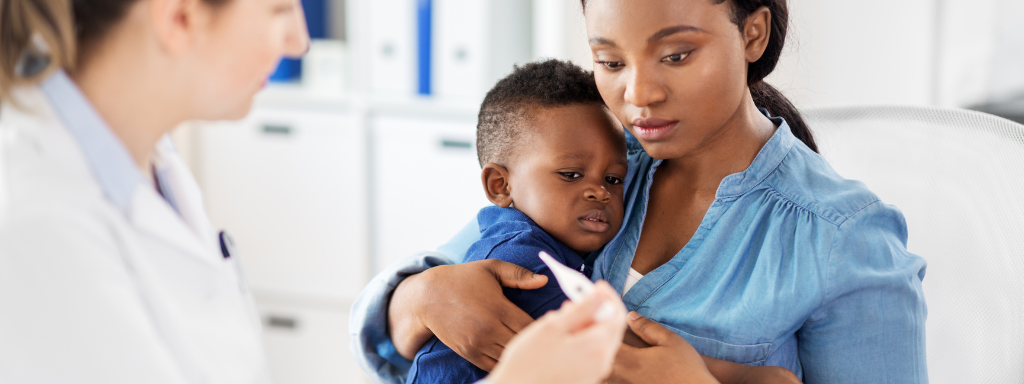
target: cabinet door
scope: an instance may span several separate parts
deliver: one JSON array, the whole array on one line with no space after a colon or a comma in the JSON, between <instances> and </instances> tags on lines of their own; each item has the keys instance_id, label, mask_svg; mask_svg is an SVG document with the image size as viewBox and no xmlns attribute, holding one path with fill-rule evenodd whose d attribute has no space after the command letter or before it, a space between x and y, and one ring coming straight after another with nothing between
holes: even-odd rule
<instances>
[{"instance_id":1,"label":"cabinet door","mask_svg":"<svg viewBox=\"0 0 1024 384\"><path fill-rule=\"evenodd\" d=\"M355 383L370 383L370 379L361 370L349 349L348 318L348 311L340 308L336 309L330 308L310 309L298 306L260 304L259 309L264 325L264 341L266 346L268 363L274 383L328 384Z\"/></svg>"},{"instance_id":2,"label":"cabinet door","mask_svg":"<svg viewBox=\"0 0 1024 384\"><path fill-rule=\"evenodd\" d=\"M471 220L475 220L478 210L489 204L483 190L475 148L475 118L445 120L410 117L393 117L381 116L372 121L374 171L373 204L375 270L379 271L396 260L417 251L432 250L445 243Z\"/></svg>"},{"instance_id":3,"label":"cabinet door","mask_svg":"<svg viewBox=\"0 0 1024 384\"><path fill-rule=\"evenodd\" d=\"M243 122L210 126L199 130L201 185L206 195L209 215L216 228L227 229L235 238L249 285L257 292L349 298L356 296L368 279L369 268L366 193L366 143L364 130L345 114L265 110L257 110Z\"/></svg>"}]
</instances>

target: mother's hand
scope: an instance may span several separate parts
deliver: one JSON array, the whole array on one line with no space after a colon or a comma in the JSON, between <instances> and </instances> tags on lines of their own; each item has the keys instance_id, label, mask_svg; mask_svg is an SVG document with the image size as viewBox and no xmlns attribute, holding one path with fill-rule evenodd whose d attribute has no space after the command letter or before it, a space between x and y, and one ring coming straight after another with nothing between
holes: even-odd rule
<instances>
[{"instance_id":1,"label":"mother's hand","mask_svg":"<svg viewBox=\"0 0 1024 384\"><path fill-rule=\"evenodd\" d=\"M423 344L433 335L461 356L480 368L489 371L494 367L505 346L514 335L531 323L534 319L504 297L502 286L523 289L535 289L543 287L547 282L547 276L534 274L528 270L513 264L497 260L482 260L457 265L439 266L405 279L396 289L389 303L388 324L392 341L400 355L411 360Z\"/></svg>"},{"instance_id":2,"label":"mother's hand","mask_svg":"<svg viewBox=\"0 0 1024 384\"><path fill-rule=\"evenodd\" d=\"M624 344L619 350L611 376L607 383L641 383L645 384L668 383L719 383L710 373L701 356L685 339L661 325L642 316L635 312L630 312L628 320L629 328L645 342L652 346L645 348L637 348Z\"/></svg>"}]
</instances>

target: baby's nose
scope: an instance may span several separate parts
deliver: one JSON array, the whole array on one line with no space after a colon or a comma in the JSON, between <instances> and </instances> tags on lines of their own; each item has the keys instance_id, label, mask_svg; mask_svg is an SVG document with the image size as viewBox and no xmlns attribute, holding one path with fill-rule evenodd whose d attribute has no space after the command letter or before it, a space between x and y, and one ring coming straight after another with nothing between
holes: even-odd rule
<instances>
[{"instance_id":1,"label":"baby's nose","mask_svg":"<svg viewBox=\"0 0 1024 384\"><path fill-rule=\"evenodd\" d=\"M600 187L587 188L586 193L586 197L588 200L592 200L604 202L610 201L611 197L611 193L603 186L598 186Z\"/></svg>"}]
</instances>

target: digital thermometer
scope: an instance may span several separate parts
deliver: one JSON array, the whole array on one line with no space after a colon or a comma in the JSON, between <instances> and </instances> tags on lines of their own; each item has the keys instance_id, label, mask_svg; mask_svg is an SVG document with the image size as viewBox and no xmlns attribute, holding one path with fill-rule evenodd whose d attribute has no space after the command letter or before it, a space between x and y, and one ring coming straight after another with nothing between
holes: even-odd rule
<instances>
[{"instance_id":1,"label":"digital thermometer","mask_svg":"<svg viewBox=\"0 0 1024 384\"><path fill-rule=\"evenodd\" d=\"M570 300L578 303L583 301L595 288L594 283L582 273L566 266L556 260L544 251L539 252L540 259L547 265L554 275L561 289ZM594 317L596 321L601 321L614 315L615 309L611 303L605 302L596 312Z\"/></svg>"},{"instance_id":2,"label":"digital thermometer","mask_svg":"<svg viewBox=\"0 0 1024 384\"><path fill-rule=\"evenodd\" d=\"M569 299L575 302L580 302L586 296L593 291L594 285L592 281L580 272L568 267L561 263L542 250L539 254L540 259L547 265L554 275L561 289Z\"/></svg>"}]
</instances>

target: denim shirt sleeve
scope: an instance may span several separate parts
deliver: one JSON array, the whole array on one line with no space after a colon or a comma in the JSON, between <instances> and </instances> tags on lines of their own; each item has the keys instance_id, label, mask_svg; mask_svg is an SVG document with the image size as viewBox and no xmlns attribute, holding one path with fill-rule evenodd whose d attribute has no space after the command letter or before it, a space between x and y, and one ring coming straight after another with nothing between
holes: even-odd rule
<instances>
[{"instance_id":1,"label":"denim shirt sleeve","mask_svg":"<svg viewBox=\"0 0 1024 384\"><path fill-rule=\"evenodd\" d=\"M798 332L799 356L806 383L927 383L925 336L926 305L921 285L926 265L925 260L906 251L907 230L903 216L897 209L876 201L856 213L840 225L834 239L827 267L826 286L821 306L813 312Z\"/></svg>"},{"instance_id":2,"label":"denim shirt sleeve","mask_svg":"<svg viewBox=\"0 0 1024 384\"><path fill-rule=\"evenodd\" d=\"M387 324L387 310L391 295L400 282L407 277L424 271L435 266L453 264L453 260L461 261L470 245L480 239L477 221L473 220L447 244L439 248L438 252L425 252L411 255L394 263L376 275L364 288L352 306L350 314L349 329L351 340L350 349L363 371L378 383L404 383L411 363L397 353L388 333Z\"/></svg>"}]
</instances>

